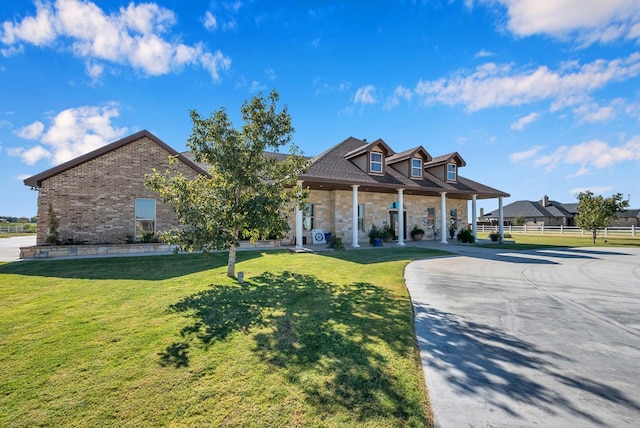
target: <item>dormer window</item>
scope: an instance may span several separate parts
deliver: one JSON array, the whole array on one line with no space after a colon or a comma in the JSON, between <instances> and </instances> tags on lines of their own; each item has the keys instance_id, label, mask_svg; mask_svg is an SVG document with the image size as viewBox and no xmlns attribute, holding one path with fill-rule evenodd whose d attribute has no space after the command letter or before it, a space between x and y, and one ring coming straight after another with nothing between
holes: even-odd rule
<instances>
[{"instance_id":1,"label":"dormer window","mask_svg":"<svg viewBox=\"0 0 640 428\"><path fill-rule=\"evenodd\" d=\"M454 183L457 179L457 168L456 164L452 163L448 163L447 166L447 181L454 181Z\"/></svg>"},{"instance_id":2,"label":"dormer window","mask_svg":"<svg viewBox=\"0 0 640 428\"><path fill-rule=\"evenodd\" d=\"M371 152L370 155L370 172L375 173L382 173L383 169L382 168L382 153L376 152Z\"/></svg>"},{"instance_id":3,"label":"dormer window","mask_svg":"<svg viewBox=\"0 0 640 428\"><path fill-rule=\"evenodd\" d=\"M413 158L411 161L411 177L415 178L419 178L422 177L422 160L417 158Z\"/></svg>"}]
</instances>

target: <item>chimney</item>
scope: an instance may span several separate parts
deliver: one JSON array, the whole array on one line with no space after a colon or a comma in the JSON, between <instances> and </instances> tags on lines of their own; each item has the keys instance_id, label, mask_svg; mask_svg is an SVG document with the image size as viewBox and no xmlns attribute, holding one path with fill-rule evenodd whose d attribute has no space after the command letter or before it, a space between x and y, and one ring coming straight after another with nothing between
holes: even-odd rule
<instances>
[{"instance_id":1,"label":"chimney","mask_svg":"<svg viewBox=\"0 0 640 428\"><path fill-rule=\"evenodd\" d=\"M480 216L481 218L484 217L484 208L481 207L480 210Z\"/></svg>"},{"instance_id":2,"label":"chimney","mask_svg":"<svg viewBox=\"0 0 640 428\"><path fill-rule=\"evenodd\" d=\"M546 207L550 205L549 202L549 198L546 194L541 201L544 208L545 207Z\"/></svg>"}]
</instances>

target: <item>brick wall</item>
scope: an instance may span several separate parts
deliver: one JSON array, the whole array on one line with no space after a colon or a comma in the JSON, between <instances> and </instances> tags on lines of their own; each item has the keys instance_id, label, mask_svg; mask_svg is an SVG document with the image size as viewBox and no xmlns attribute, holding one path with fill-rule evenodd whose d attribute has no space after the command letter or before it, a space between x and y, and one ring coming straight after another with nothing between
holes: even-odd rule
<instances>
[{"instance_id":1,"label":"brick wall","mask_svg":"<svg viewBox=\"0 0 640 428\"><path fill-rule=\"evenodd\" d=\"M144 186L144 175L155 168L162 172L169 167L168 156L171 154L147 137L143 137L126 145L44 180L39 188L38 203L38 221L37 244L44 243L49 232L48 215L48 207L50 202L60 224L58 229L61 240L75 239L92 243L117 243L124 242L128 236L134 236L134 202L136 198L156 198L156 231L160 231L177 225L173 211L170 207L162 203L158 194ZM195 177L197 173L182 163L179 168L186 176Z\"/></svg>"}]
</instances>

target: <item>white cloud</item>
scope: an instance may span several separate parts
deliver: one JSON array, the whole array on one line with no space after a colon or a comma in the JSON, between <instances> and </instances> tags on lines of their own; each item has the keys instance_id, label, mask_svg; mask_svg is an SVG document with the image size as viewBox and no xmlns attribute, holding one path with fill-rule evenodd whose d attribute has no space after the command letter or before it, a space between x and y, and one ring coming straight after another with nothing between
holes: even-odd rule
<instances>
[{"instance_id":1,"label":"white cloud","mask_svg":"<svg viewBox=\"0 0 640 428\"><path fill-rule=\"evenodd\" d=\"M265 74L271 81L276 80L277 76L275 72L271 67L267 67L266 69L265 67Z\"/></svg>"},{"instance_id":2,"label":"white cloud","mask_svg":"<svg viewBox=\"0 0 640 428\"><path fill-rule=\"evenodd\" d=\"M539 113L534 112L522 117L512 124L510 128L514 130L523 130L525 126L526 126L532 123L539 118Z\"/></svg>"},{"instance_id":3,"label":"white cloud","mask_svg":"<svg viewBox=\"0 0 640 428\"><path fill-rule=\"evenodd\" d=\"M252 81L248 89L249 93L253 93L267 90L267 85L260 83L259 81L253 80L255 81Z\"/></svg>"},{"instance_id":4,"label":"white cloud","mask_svg":"<svg viewBox=\"0 0 640 428\"><path fill-rule=\"evenodd\" d=\"M622 144L615 146L601 140L595 140L587 141L571 146L564 145L559 147L551 154L541 154L542 148L538 145L528 151L511 154L511 161L531 160L534 167L545 167L546 172L556 169L559 165L579 165L578 171L570 176L578 176L590 173L592 169L604 169L612 167L620 163L632 161L640 161L640 136L635 136Z\"/></svg>"},{"instance_id":5,"label":"white cloud","mask_svg":"<svg viewBox=\"0 0 640 428\"><path fill-rule=\"evenodd\" d=\"M532 148L525 151L513 153L510 156L510 160L513 162L518 162L526 160L531 158L534 156L539 152L544 149L544 147L539 145L537 145L532 147Z\"/></svg>"},{"instance_id":6,"label":"white cloud","mask_svg":"<svg viewBox=\"0 0 640 428\"><path fill-rule=\"evenodd\" d=\"M536 0L497 0L507 8L508 19L507 28L515 34L524 37L536 34L543 34L562 39L574 38L579 43L585 46L597 42L605 43L618 39L640 37L638 26L640 22L640 2L636 0L563 0L546 1Z\"/></svg>"},{"instance_id":7,"label":"white cloud","mask_svg":"<svg viewBox=\"0 0 640 428\"><path fill-rule=\"evenodd\" d=\"M127 65L150 76L161 75L176 71L185 64L198 64L208 70L214 80L218 80L220 71L228 69L230 65L230 59L219 52L212 54L201 43L194 46L187 46L164 36L177 20L173 12L154 3L129 4L126 8L122 7L116 12L107 15L96 3L77 0L58 0L54 3L46 2L36 2L36 17L27 17L18 22L3 22L0 41L9 47L2 50L4 55L14 54L22 51L25 43L40 46L63 45L87 63L87 73L95 80L104 70L100 62Z\"/></svg>"},{"instance_id":8,"label":"white cloud","mask_svg":"<svg viewBox=\"0 0 640 428\"><path fill-rule=\"evenodd\" d=\"M36 140L41 136L44 129L44 125L41 121L36 121L36 122L21 128L15 131L14 133L21 138L25 139Z\"/></svg>"},{"instance_id":9,"label":"white cloud","mask_svg":"<svg viewBox=\"0 0 640 428\"><path fill-rule=\"evenodd\" d=\"M217 29L218 27L217 19L216 18L211 12L207 11L205 14L203 21L204 26L207 30L212 31Z\"/></svg>"},{"instance_id":10,"label":"white cloud","mask_svg":"<svg viewBox=\"0 0 640 428\"><path fill-rule=\"evenodd\" d=\"M389 97L386 102L384 106L384 110L390 110L395 107L398 106L401 100L404 100L408 102L411 101L413 94L411 90L403 86L398 86L394 91L393 96Z\"/></svg>"},{"instance_id":11,"label":"white cloud","mask_svg":"<svg viewBox=\"0 0 640 428\"><path fill-rule=\"evenodd\" d=\"M443 78L431 81L420 80L414 91L423 98L425 104L464 105L468 111L476 111L487 108L506 106L517 106L545 100L551 100L553 109L569 106L585 99L590 93L614 81L621 81L640 75L640 53L633 53L627 57L611 60L597 60L579 67L569 67L565 64L556 71L550 70L546 65L528 70L514 70L511 64L487 63L477 67L473 72L461 71L447 79Z\"/></svg>"},{"instance_id":12,"label":"white cloud","mask_svg":"<svg viewBox=\"0 0 640 428\"><path fill-rule=\"evenodd\" d=\"M375 96L375 87L372 85L367 85L357 89L356 93L353 100L355 104L374 104L377 102Z\"/></svg>"},{"instance_id":13,"label":"white cloud","mask_svg":"<svg viewBox=\"0 0 640 428\"><path fill-rule=\"evenodd\" d=\"M59 164L105 145L116 140L126 134L127 128L117 128L112 125L111 120L119 115L118 109L112 105L102 107L86 106L64 110L55 115L49 128L45 130L45 126L38 121L17 131L16 135L26 139L37 139L40 144L27 148L13 148L7 150L11 156L19 156L25 163L32 165L43 159L48 159L54 164Z\"/></svg>"},{"instance_id":14,"label":"white cloud","mask_svg":"<svg viewBox=\"0 0 640 428\"><path fill-rule=\"evenodd\" d=\"M570 190L570 192L572 196L576 196L580 193L590 191L596 195L606 194L607 193L612 191L613 187L611 186L594 186L588 187L580 187Z\"/></svg>"},{"instance_id":15,"label":"white cloud","mask_svg":"<svg viewBox=\"0 0 640 428\"><path fill-rule=\"evenodd\" d=\"M580 120L580 122L590 122L588 123L606 122L614 118L617 112L625 110L624 101L622 98L616 98L608 106L601 106L597 103L585 103L573 109L574 113Z\"/></svg>"},{"instance_id":16,"label":"white cloud","mask_svg":"<svg viewBox=\"0 0 640 428\"><path fill-rule=\"evenodd\" d=\"M492 52L488 51L487 51L483 49L475 54L474 57L477 58L481 58L490 57L494 55Z\"/></svg>"}]
</instances>

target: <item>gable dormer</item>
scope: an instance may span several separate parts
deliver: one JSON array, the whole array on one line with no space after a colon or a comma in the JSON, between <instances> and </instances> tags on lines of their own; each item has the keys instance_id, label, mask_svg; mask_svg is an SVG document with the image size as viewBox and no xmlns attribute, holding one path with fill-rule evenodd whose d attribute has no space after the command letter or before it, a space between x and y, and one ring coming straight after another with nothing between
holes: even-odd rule
<instances>
[{"instance_id":1,"label":"gable dormer","mask_svg":"<svg viewBox=\"0 0 640 428\"><path fill-rule=\"evenodd\" d=\"M345 158L353 163L368 174L375 175L384 175L386 170L386 164L385 159L394 154L393 150L381 139L379 139L371 143L366 143L366 140L363 140L363 145L345 155Z\"/></svg>"},{"instance_id":2,"label":"gable dormer","mask_svg":"<svg viewBox=\"0 0 640 428\"><path fill-rule=\"evenodd\" d=\"M455 183L458 179L458 169L466 165L464 159L456 152L434 158L425 165L425 170L431 174L447 182Z\"/></svg>"},{"instance_id":3,"label":"gable dormer","mask_svg":"<svg viewBox=\"0 0 640 428\"><path fill-rule=\"evenodd\" d=\"M386 160L386 164L392 167L405 176L412 179L422 179L424 175L424 165L431 161L433 159L426 150L421 146L390 156Z\"/></svg>"}]
</instances>

